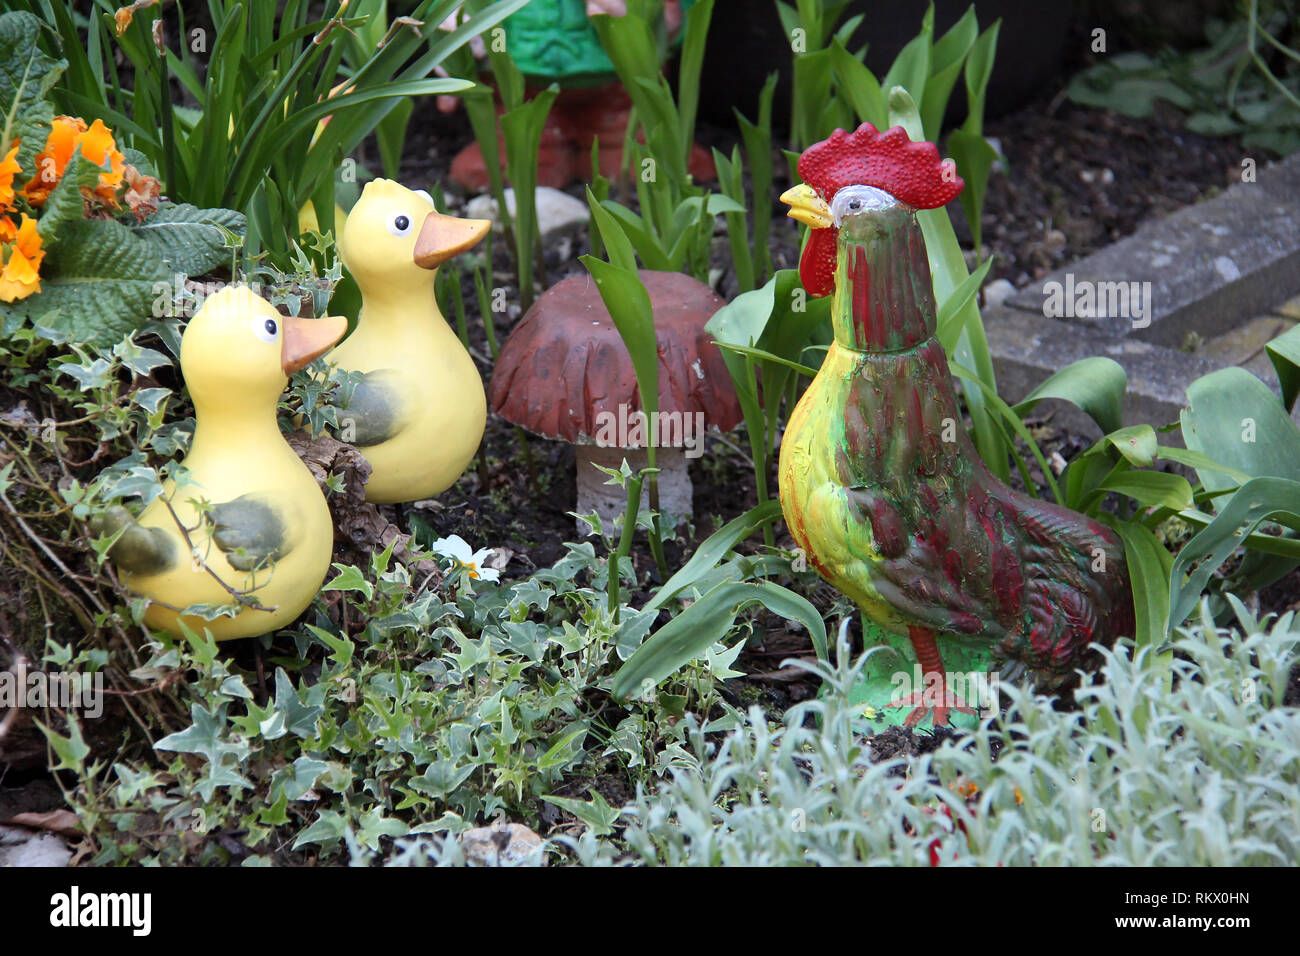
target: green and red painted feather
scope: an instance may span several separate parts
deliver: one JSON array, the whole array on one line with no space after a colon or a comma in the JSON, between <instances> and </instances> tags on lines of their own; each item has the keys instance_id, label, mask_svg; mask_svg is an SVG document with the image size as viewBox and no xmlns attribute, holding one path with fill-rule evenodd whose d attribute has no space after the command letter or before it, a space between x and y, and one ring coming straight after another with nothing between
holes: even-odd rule
<instances>
[{"instance_id":1,"label":"green and red painted feather","mask_svg":"<svg viewBox=\"0 0 1300 956\"><path fill-rule=\"evenodd\" d=\"M812 295L833 294L834 340L821 369L799 402L782 441L780 475L781 502L792 533L820 573L858 603L867 618L891 633L908 636L919 663L943 684L943 654L1024 664L1040 691L1060 691L1097 662L1090 647L1133 632L1133 605L1122 545L1110 529L1070 510L1031 498L1002 484L986 468L966 435L946 354L935 334L935 310L930 273L915 209L945 205L964 185L931 143L912 143L900 127L880 133L865 123L854 134L839 130L801 156L798 171L820 204L814 220L835 224L814 229L800 263L801 280ZM962 702L915 708L907 722L917 722L932 708L939 724ZM916 694L891 705L920 702Z\"/></svg>"}]
</instances>

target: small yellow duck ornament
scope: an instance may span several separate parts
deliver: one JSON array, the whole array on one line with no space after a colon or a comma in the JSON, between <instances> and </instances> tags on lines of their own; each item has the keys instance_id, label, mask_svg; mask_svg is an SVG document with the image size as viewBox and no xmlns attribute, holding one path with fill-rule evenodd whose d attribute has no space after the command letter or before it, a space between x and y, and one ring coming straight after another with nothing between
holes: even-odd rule
<instances>
[{"instance_id":1,"label":"small yellow duck ornament","mask_svg":"<svg viewBox=\"0 0 1300 956\"><path fill-rule=\"evenodd\" d=\"M333 527L326 501L310 472L289 446L278 427L276 409L289 375L329 350L346 333L347 319L332 316L314 320L284 316L246 287L232 287L210 295L186 328L181 343L180 365L197 415L192 445L176 476L165 482L163 493L135 519L122 507L113 508L95 524L99 534L122 533L109 551L127 587L152 599L144 616L148 626L179 633L178 620L200 634L206 627L216 641L260 635L289 624L305 610L323 582L332 555ZM195 605L239 605L238 614L210 619L181 612Z\"/></svg>"},{"instance_id":2,"label":"small yellow duck ornament","mask_svg":"<svg viewBox=\"0 0 1300 956\"><path fill-rule=\"evenodd\" d=\"M373 468L366 495L370 502L391 503L429 498L451 486L469 463L480 444L486 420L486 401L482 380L470 356L437 308L434 287L437 266L475 246L489 232L491 221L462 219L438 213L428 192L411 190L393 181L378 179L369 182L347 218L340 245L341 256L357 282L363 299L357 327L330 358L345 370L364 374L340 416L340 438L357 446Z\"/></svg>"}]
</instances>

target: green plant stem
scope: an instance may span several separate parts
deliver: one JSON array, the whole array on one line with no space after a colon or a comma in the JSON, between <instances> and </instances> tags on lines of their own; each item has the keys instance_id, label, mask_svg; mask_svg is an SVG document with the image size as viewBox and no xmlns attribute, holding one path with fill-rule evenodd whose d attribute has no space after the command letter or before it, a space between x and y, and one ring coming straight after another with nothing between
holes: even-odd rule
<instances>
[{"instance_id":1,"label":"green plant stem","mask_svg":"<svg viewBox=\"0 0 1300 956\"><path fill-rule=\"evenodd\" d=\"M652 470L649 477L648 499L652 514L651 527L649 534L649 542L656 566L661 579L666 580L669 575L662 540L661 517L659 507L658 473L656 459L656 447L651 444L646 447L648 468Z\"/></svg>"},{"instance_id":2,"label":"green plant stem","mask_svg":"<svg viewBox=\"0 0 1300 956\"><path fill-rule=\"evenodd\" d=\"M474 283L482 321L491 357L496 362L500 350L496 334L494 318L484 272L476 266L474 270ZM492 259L491 233L489 233L486 252L487 262L487 271L490 275Z\"/></svg>"},{"instance_id":3,"label":"green plant stem","mask_svg":"<svg viewBox=\"0 0 1300 956\"><path fill-rule=\"evenodd\" d=\"M643 476L639 474L628 479L627 484L627 497L621 533L617 548L611 560L608 572L608 611L614 615L617 624L617 610L619 606L621 563L630 553L640 506L640 498L643 481Z\"/></svg>"}]
</instances>

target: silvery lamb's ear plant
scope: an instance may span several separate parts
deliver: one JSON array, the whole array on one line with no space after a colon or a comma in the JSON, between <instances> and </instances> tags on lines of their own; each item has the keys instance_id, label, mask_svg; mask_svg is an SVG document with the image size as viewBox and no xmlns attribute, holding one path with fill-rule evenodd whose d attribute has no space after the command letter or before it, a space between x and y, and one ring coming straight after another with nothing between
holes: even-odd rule
<instances>
[{"instance_id":1,"label":"silvery lamb's ear plant","mask_svg":"<svg viewBox=\"0 0 1300 956\"><path fill-rule=\"evenodd\" d=\"M848 696L864 658L853 663L841 630L839 664L817 666L827 685L822 698L793 707L775 731L761 712L752 708L745 724L719 740L693 727L673 763L670 781L652 793L643 788L624 810L620 841L562 838L554 843L583 863L627 862L704 865L898 864L909 865L1277 865L1300 857L1300 709L1282 704L1300 642L1300 622L1291 612L1276 620L1256 620L1236 601L1238 631L1219 629L1203 604L1197 625L1176 632L1173 689L1153 651L1125 644L1107 652L1099 678L1077 691L1078 711L1057 712L1050 699L1004 685L1011 706L973 732L913 761L873 763L858 733L861 718Z\"/></svg>"}]
</instances>

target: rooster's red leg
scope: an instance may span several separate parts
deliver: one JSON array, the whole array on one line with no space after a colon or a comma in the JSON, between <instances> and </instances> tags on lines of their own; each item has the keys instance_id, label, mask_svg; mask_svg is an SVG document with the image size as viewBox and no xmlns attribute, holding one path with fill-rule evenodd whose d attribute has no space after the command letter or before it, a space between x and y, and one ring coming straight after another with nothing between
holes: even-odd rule
<instances>
[{"instance_id":1,"label":"rooster's red leg","mask_svg":"<svg viewBox=\"0 0 1300 956\"><path fill-rule=\"evenodd\" d=\"M934 711L934 727L948 724L950 710L954 709L963 713L974 714L974 710L960 697L951 693L946 686L946 675L933 631L912 625L909 629L909 635L923 672L923 685L911 694L897 698L885 706L889 708L909 706L915 707L906 718L904 726L913 727L920 723L930 711Z\"/></svg>"}]
</instances>

